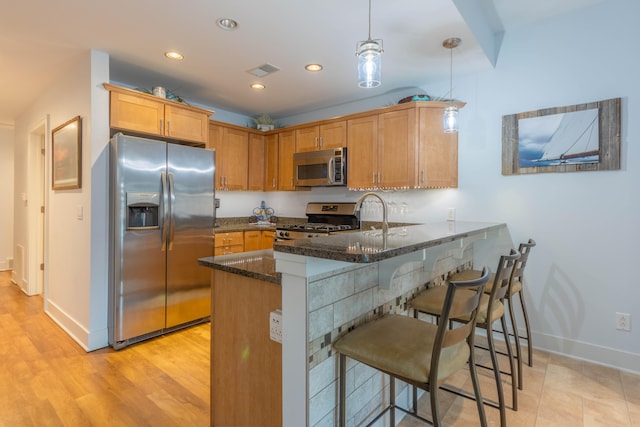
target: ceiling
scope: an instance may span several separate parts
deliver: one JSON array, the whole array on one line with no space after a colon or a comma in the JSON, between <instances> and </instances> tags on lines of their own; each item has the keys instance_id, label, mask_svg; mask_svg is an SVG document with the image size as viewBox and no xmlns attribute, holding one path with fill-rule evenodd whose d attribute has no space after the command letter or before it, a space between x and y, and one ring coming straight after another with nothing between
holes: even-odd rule
<instances>
[{"instance_id":1,"label":"ceiling","mask_svg":"<svg viewBox=\"0 0 640 427\"><path fill-rule=\"evenodd\" d=\"M10 124L75 61L92 48L110 55L110 77L112 81L147 89L161 85L189 102L250 116L266 113L279 118L427 84L431 81L449 81L450 51L442 47L442 40L453 36L460 37L463 43L454 51L454 74L464 74L491 69L499 54L499 34L600 2L605 0L372 0L371 37L383 39L385 52L382 57L382 85L374 89L358 88L356 78L355 43L368 37L368 0L326 0L319 2L292 0L114 0L107 1L65 0L52 1L21 0L3 8L0 19L0 124ZM276 66L280 70L260 79L246 72L265 64ZM215 24L218 18L231 18L239 22L236 31L224 31ZM184 60L177 62L166 59L163 52L174 49L184 54ZM305 72L304 65L319 62L325 69L316 73ZM257 80L267 85L263 91L255 91L248 86ZM442 92L430 95L446 96L449 87L445 84Z\"/></svg>"}]
</instances>

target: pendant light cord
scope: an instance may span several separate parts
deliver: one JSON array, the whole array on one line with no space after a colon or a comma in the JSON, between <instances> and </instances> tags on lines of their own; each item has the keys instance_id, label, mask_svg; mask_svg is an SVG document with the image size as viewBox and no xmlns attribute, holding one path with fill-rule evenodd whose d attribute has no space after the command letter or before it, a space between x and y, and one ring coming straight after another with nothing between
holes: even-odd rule
<instances>
[{"instance_id":1,"label":"pendant light cord","mask_svg":"<svg viewBox=\"0 0 640 427\"><path fill-rule=\"evenodd\" d=\"M450 93L449 97L450 99L450 103L453 104L452 91L452 63L453 47L450 47Z\"/></svg>"},{"instance_id":2,"label":"pendant light cord","mask_svg":"<svg viewBox=\"0 0 640 427\"><path fill-rule=\"evenodd\" d=\"M368 30L368 40L371 40L371 0L369 0L369 13Z\"/></svg>"}]
</instances>

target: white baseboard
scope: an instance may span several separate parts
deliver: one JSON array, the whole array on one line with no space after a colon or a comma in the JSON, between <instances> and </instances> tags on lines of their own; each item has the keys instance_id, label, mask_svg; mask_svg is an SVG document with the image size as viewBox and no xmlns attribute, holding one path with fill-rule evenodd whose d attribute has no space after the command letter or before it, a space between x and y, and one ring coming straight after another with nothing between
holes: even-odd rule
<instances>
[{"instance_id":1,"label":"white baseboard","mask_svg":"<svg viewBox=\"0 0 640 427\"><path fill-rule=\"evenodd\" d=\"M640 374L640 354L631 353L615 349L555 336L533 332L533 348L589 362L614 368L624 371L636 374Z\"/></svg>"},{"instance_id":2,"label":"white baseboard","mask_svg":"<svg viewBox=\"0 0 640 427\"><path fill-rule=\"evenodd\" d=\"M45 313L57 324L75 341L87 352L108 346L108 332L106 329L99 331L88 331L84 326L79 323L53 302L47 299L45 306Z\"/></svg>"}]
</instances>

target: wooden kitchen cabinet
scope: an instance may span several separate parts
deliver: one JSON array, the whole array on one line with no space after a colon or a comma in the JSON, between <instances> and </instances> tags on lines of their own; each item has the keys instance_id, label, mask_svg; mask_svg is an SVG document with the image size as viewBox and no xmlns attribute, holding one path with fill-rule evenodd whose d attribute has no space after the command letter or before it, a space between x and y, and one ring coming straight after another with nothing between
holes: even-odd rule
<instances>
[{"instance_id":1,"label":"wooden kitchen cabinet","mask_svg":"<svg viewBox=\"0 0 640 427\"><path fill-rule=\"evenodd\" d=\"M265 139L264 135L249 133L249 140L248 163L248 180L247 189L250 191L264 191L265 157Z\"/></svg>"},{"instance_id":2,"label":"wooden kitchen cabinet","mask_svg":"<svg viewBox=\"0 0 640 427\"><path fill-rule=\"evenodd\" d=\"M289 131L279 132L278 147L278 177L277 181L278 190L284 191L289 190L295 190L293 179L294 178L293 155L295 151L295 131L291 130Z\"/></svg>"},{"instance_id":3,"label":"wooden kitchen cabinet","mask_svg":"<svg viewBox=\"0 0 640 427\"><path fill-rule=\"evenodd\" d=\"M251 230L244 232L244 251L246 252L265 249L272 249L275 236L275 230Z\"/></svg>"},{"instance_id":4,"label":"wooden kitchen cabinet","mask_svg":"<svg viewBox=\"0 0 640 427\"><path fill-rule=\"evenodd\" d=\"M214 112L169 100L134 90L108 84L103 86L110 91L110 128L154 136L164 137L195 144L206 144L209 138L208 127L209 117Z\"/></svg>"},{"instance_id":5,"label":"wooden kitchen cabinet","mask_svg":"<svg viewBox=\"0 0 640 427\"><path fill-rule=\"evenodd\" d=\"M263 230L261 233L261 249L271 249L273 248L273 244L275 240L275 230Z\"/></svg>"},{"instance_id":6,"label":"wooden kitchen cabinet","mask_svg":"<svg viewBox=\"0 0 640 427\"><path fill-rule=\"evenodd\" d=\"M348 155L347 171L349 188L359 190L381 188L432 188L457 187L457 133L447 134L442 131L442 117L446 104L433 102L419 102L390 107L379 114L361 115L348 120L348 135L347 139Z\"/></svg>"},{"instance_id":7,"label":"wooden kitchen cabinet","mask_svg":"<svg viewBox=\"0 0 640 427\"><path fill-rule=\"evenodd\" d=\"M223 255L237 253L244 251L244 233L241 231L237 232L215 233L214 236L214 255Z\"/></svg>"},{"instance_id":8,"label":"wooden kitchen cabinet","mask_svg":"<svg viewBox=\"0 0 640 427\"><path fill-rule=\"evenodd\" d=\"M378 164L379 178L378 187L383 188L410 188L414 181L417 149L416 144L416 118L416 113L414 109L380 113L378 119Z\"/></svg>"},{"instance_id":9,"label":"wooden kitchen cabinet","mask_svg":"<svg viewBox=\"0 0 640 427\"><path fill-rule=\"evenodd\" d=\"M368 189L377 187L378 181L378 114L348 120L347 182L349 189Z\"/></svg>"},{"instance_id":10,"label":"wooden kitchen cabinet","mask_svg":"<svg viewBox=\"0 0 640 427\"><path fill-rule=\"evenodd\" d=\"M296 152L301 152L335 148L347 147L347 120L338 121L327 123L296 129Z\"/></svg>"},{"instance_id":11,"label":"wooden kitchen cabinet","mask_svg":"<svg viewBox=\"0 0 640 427\"><path fill-rule=\"evenodd\" d=\"M437 188L441 187L454 188L458 186L458 133L445 133L442 128L444 108L419 108L418 162L417 181L415 187L422 188Z\"/></svg>"},{"instance_id":12,"label":"wooden kitchen cabinet","mask_svg":"<svg viewBox=\"0 0 640 427\"><path fill-rule=\"evenodd\" d=\"M216 189L221 190L246 190L248 186L249 150L249 132L233 127L220 125L212 121L209 125L209 142L206 147L216 149Z\"/></svg>"},{"instance_id":13,"label":"wooden kitchen cabinet","mask_svg":"<svg viewBox=\"0 0 640 427\"><path fill-rule=\"evenodd\" d=\"M411 110L396 111L349 120L348 127L348 163L347 169L348 177L347 182L350 189L390 188L407 188L411 187L414 177L416 151L415 146L415 137L411 123L415 123L415 111Z\"/></svg>"},{"instance_id":14,"label":"wooden kitchen cabinet","mask_svg":"<svg viewBox=\"0 0 640 427\"><path fill-rule=\"evenodd\" d=\"M262 244L261 230L253 230L251 231L244 231L244 250L245 252L258 250L262 249L261 242Z\"/></svg>"},{"instance_id":15,"label":"wooden kitchen cabinet","mask_svg":"<svg viewBox=\"0 0 640 427\"><path fill-rule=\"evenodd\" d=\"M271 134L266 136L264 166L265 164L264 183L264 191L278 191L278 156L279 150L278 146L279 142L279 134Z\"/></svg>"}]
</instances>

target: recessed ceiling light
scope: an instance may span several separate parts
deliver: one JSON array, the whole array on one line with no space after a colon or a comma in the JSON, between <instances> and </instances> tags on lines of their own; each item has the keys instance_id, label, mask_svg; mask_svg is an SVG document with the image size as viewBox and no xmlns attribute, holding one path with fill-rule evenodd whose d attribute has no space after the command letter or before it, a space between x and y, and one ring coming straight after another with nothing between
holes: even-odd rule
<instances>
[{"instance_id":1,"label":"recessed ceiling light","mask_svg":"<svg viewBox=\"0 0 640 427\"><path fill-rule=\"evenodd\" d=\"M323 68L323 66L319 64L309 64L305 66L305 68L306 70L312 72L317 72L322 70Z\"/></svg>"},{"instance_id":2,"label":"recessed ceiling light","mask_svg":"<svg viewBox=\"0 0 640 427\"><path fill-rule=\"evenodd\" d=\"M259 90L265 89L265 85L263 83L255 82L257 83L252 83L250 86L252 89Z\"/></svg>"},{"instance_id":3,"label":"recessed ceiling light","mask_svg":"<svg viewBox=\"0 0 640 427\"><path fill-rule=\"evenodd\" d=\"M176 51L166 51L164 55L168 58L174 60L180 60L184 59L184 56L178 52Z\"/></svg>"},{"instance_id":4,"label":"recessed ceiling light","mask_svg":"<svg viewBox=\"0 0 640 427\"><path fill-rule=\"evenodd\" d=\"M216 22L218 26L224 30L231 31L236 29L238 25L237 21L234 20L229 18L221 18L216 21Z\"/></svg>"}]
</instances>

